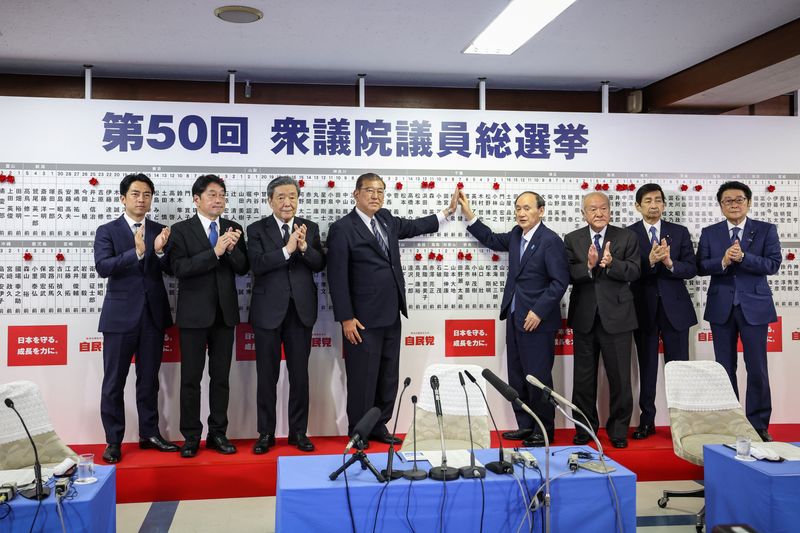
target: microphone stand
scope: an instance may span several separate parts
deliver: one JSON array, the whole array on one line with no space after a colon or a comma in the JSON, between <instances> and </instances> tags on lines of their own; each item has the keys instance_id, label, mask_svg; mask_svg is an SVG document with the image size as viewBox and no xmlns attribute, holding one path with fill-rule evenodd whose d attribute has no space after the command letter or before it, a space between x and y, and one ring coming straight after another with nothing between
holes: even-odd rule
<instances>
[{"instance_id":1,"label":"microphone stand","mask_svg":"<svg viewBox=\"0 0 800 533\"><path fill-rule=\"evenodd\" d=\"M417 450L416 429L416 425L417 397L412 395L411 400L413 405L412 424L414 436L414 441L413 450L414 456L412 469L403 472L403 477L413 482L414 481L422 480L427 478L427 473L423 470L418 469L417 464Z\"/></svg>"},{"instance_id":2,"label":"microphone stand","mask_svg":"<svg viewBox=\"0 0 800 533\"><path fill-rule=\"evenodd\" d=\"M447 466L446 449L443 424L443 416L440 403L437 399L439 383L437 376L431 376L431 383L434 393L434 399L436 406L437 413L436 413L440 436L442 454L441 465L430 469L428 476L432 479L442 481L451 481L459 478L459 472L456 468Z\"/></svg>"},{"instance_id":3,"label":"microphone stand","mask_svg":"<svg viewBox=\"0 0 800 533\"><path fill-rule=\"evenodd\" d=\"M504 452L502 438L488 403L488 401L483 390L477 382L477 380L465 369L464 374L468 377L471 382L475 384L481 394L487 408L487 410L498 438L499 444L499 457L497 461L490 462L485 464L486 469L498 475L513 473L513 465L509 462L504 460Z\"/></svg>"},{"instance_id":4,"label":"microphone stand","mask_svg":"<svg viewBox=\"0 0 800 533\"><path fill-rule=\"evenodd\" d=\"M356 443L357 450L358 451L351 455L350 459L336 470L329 475L329 479L333 481L334 480L349 467L357 461L360 462L362 470L369 470L375 477L377 481L382 483L386 481L382 474L372 465L363 449L363 442L360 437L359 437Z\"/></svg>"},{"instance_id":5,"label":"microphone stand","mask_svg":"<svg viewBox=\"0 0 800 533\"><path fill-rule=\"evenodd\" d=\"M459 377L460 383L465 393L470 443L470 465L459 468L460 476L466 479L485 478L486 474L486 468L477 466L475 465L474 442L471 427L471 418L469 404L469 399L462 373L459 371Z\"/></svg>"},{"instance_id":6,"label":"microphone stand","mask_svg":"<svg viewBox=\"0 0 800 533\"><path fill-rule=\"evenodd\" d=\"M37 448L21 415L14 406L14 402L9 398L5 398L5 405L14 411L20 420L31 444L34 452L34 466L35 488L19 491L20 495L29 499L42 500L47 498L50 493L50 488L43 486L41 470L41 465L39 461Z\"/></svg>"},{"instance_id":7,"label":"microphone stand","mask_svg":"<svg viewBox=\"0 0 800 533\"><path fill-rule=\"evenodd\" d=\"M518 398L513 402L534 419L541 431L544 438L545 444L544 448L545 454L545 473L544 477L545 483L544 503L545 515L545 529L546 533L550 533L550 506L551 502L550 489L550 445L548 433L539 417L521 400Z\"/></svg>"},{"instance_id":8,"label":"microphone stand","mask_svg":"<svg viewBox=\"0 0 800 533\"><path fill-rule=\"evenodd\" d=\"M411 380L408 376L404 382L404 386L401 392L397 408L392 434L392 442L391 442L388 450L387 465L386 469L381 471L382 476L388 481L403 478L404 470L393 470L393 460L395 452L395 447L394 440L396 432L400 408L402 401L403 395L408 386L410 385Z\"/></svg>"}]
</instances>

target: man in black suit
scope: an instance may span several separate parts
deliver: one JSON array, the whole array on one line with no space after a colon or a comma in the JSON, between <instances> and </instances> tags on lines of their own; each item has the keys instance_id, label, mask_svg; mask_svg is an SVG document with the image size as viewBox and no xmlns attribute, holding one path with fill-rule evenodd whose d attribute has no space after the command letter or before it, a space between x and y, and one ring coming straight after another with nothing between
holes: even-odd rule
<instances>
[{"instance_id":1,"label":"man in black suit","mask_svg":"<svg viewBox=\"0 0 800 533\"><path fill-rule=\"evenodd\" d=\"M235 454L236 448L226 437L228 421L229 378L235 327L239 322L239 309L235 278L248 272L247 254L240 224L220 217L226 206L226 189L224 181L217 176L209 174L198 177L192 188L192 195L197 211L195 216L175 224L172 229L170 256L172 269L179 282L176 321L180 329L181 367L180 407L181 415L180 428L186 440L181 450L182 457L193 457L197 454L203 427L200 417L200 385L203 374L207 346L209 365L209 403L210 409L206 447L224 454Z\"/></svg>"},{"instance_id":2,"label":"man in black suit","mask_svg":"<svg viewBox=\"0 0 800 533\"><path fill-rule=\"evenodd\" d=\"M139 421L139 447L145 449L151 448L161 451L178 451L177 447L160 436L158 420L158 377L162 356L165 329L173 324L162 275L162 271L171 274L168 256L163 252L170 235L169 228L145 218L150 209L154 190L153 182L145 174L129 174L120 182L120 200L124 207L123 215L97 229L94 244L95 267L99 276L108 279L98 330L103 333L103 353L104 371L101 401L101 417L105 432L107 445L102 457L108 464L121 461L121 443L125 432L124 389L132 357L136 354L136 398Z\"/></svg>"},{"instance_id":3,"label":"man in black suit","mask_svg":"<svg viewBox=\"0 0 800 533\"><path fill-rule=\"evenodd\" d=\"M314 445L306 435L309 403L308 362L311 346L312 329L317 317L318 303L317 288L312 275L325 267L325 256L321 245L318 224L296 216L300 189L296 181L288 176L280 176L268 183L267 192L272 214L252 224L247 228L249 262L254 275L250 311L250 321L254 329L257 367L257 421L259 436L253 448L255 454L265 454L275 442L276 410L276 388L280 373L281 343L284 348L290 385L288 405L289 423L289 443L306 452L314 451Z\"/></svg>"},{"instance_id":4,"label":"man in black suit","mask_svg":"<svg viewBox=\"0 0 800 533\"><path fill-rule=\"evenodd\" d=\"M582 214L589 225L565 235L565 243L570 264L572 287L568 311L568 323L574 333L573 403L586 414L594 432L600 427L596 406L597 372L600 353L602 354L610 390L610 411L606 426L607 432L613 446L617 448L627 447L627 433L632 413L632 396L630 371L631 333L637 326L633 297L629 284L640 277L639 249L636 236L628 230L610 225L610 201L602 192L593 192L583 197ZM577 429L573 442L578 445L589 443L590 437L583 429Z\"/></svg>"},{"instance_id":5,"label":"man in black suit","mask_svg":"<svg viewBox=\"0 0 800 533\"><path fill-rule=\"evenodd\" d=\"M466 195L461 191L459 201L469 232L483 244L493 250L509 252L509 268L500 309L500 320L506 320L506 348L509 384L520 393L521 399L532 408L544 425L551 443L554 436L554 406L542 398L541 390L526 382L526 375L531 374L552 389L552 372L556 331L561 327L560 302L569 283L569 266L564 244L560 237L542 222L545 209L544 199L536 192L523 192L515 199L515 216L517 224L510 232L495 233L479 219L475 217ZM544 435L531 418L515 405L514 409L518 430L504 433L503 438L524 439L523 447L545 446Z\"/></svg>"},{"instance_id":6,"label":"man in black suit","mask_svg":"<svg viewBox=\"0 0 800 533\"><path fill-rule=\"evenodd\" d=\"M334 309L334 319L342 324L347 378L347 410L349 435L365 413L374 406L380 407L381 416L369 438L387 443L401 443L389 433L386 424L391 418L398 386L401 327L400 313L407 317L405 285L399 250L399 240L437 231L441 224L456 211L458 188L454 193L449 206L440 213L413 220L396 217L383 207L386 183L375 173L366 173L357 179L354 195L356 206L351 212L331 225L328 236L328 284Z\"/></svg>"},{"instance_id":7,"label":"man in black suit","mask_svg":"<svg viewBox=\"0 0 800 533\"><path fill-rule=\"evenodd\" d=\"M696 313L684 281L697 275L694 251L688 229L684 226L669 222L661 218L665 208L665 196L659 184L649 183L640 187L636 193L635 209L642 215L642 220L629 227L638 237L641 263L641 278L631 284L637 315L638 327L634 333L639 367L640 385L639 404L641 412L639 425L632 435L635 440L642 440L655 433L655 402L659 357L658 351L659 335L663 342L665 363L676 360L687 361L689 357L689 329L697 323Z\"/></svg>"}]
</instances>

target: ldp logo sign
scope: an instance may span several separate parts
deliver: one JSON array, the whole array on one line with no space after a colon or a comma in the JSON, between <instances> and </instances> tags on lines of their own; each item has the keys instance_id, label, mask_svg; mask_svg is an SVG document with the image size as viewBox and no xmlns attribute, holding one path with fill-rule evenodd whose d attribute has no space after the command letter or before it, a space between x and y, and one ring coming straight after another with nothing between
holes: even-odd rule
<instances>
[{"instance_id":1,"label":"ldp logo sign","mask_svg":"<svg viewBox=\"0 0 800 533\"><path fill-rule=\"evenodd\" d=\"M8 366L67 365L67 325L37 325L35 326L8 326Z\"/></svg>"}]
</instances>

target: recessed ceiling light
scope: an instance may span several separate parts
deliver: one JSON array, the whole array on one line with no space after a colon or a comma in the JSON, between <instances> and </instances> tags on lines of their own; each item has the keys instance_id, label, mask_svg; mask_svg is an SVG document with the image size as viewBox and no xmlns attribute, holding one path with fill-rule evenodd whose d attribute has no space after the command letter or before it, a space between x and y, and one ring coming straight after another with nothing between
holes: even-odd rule
<instances>
[{"instance_id":1,"label":"recessed ceiling light","mask_svg":"<svg viewBox=\"0 0 800 533\"><path fill-rule=\"evenodd\" d=\"M506 7L462 52L466 54L482 54L511 55L537 33L550 23L576 1L574 0L511 0Z\"/></svg>"},{"instance_id":2,"label":"recessed ceiling light","mask_svg":"<svg viewBox=\"0 0 800 533\"><path fill-rule=\"evenodd\" d=\"M227 22L236 23L249 23L257 21L263 18L263 12L253 7L241 6L231 5L233 6L225 6L217 8L214 12L215 16Z\"/></svg>"}]
</instances>

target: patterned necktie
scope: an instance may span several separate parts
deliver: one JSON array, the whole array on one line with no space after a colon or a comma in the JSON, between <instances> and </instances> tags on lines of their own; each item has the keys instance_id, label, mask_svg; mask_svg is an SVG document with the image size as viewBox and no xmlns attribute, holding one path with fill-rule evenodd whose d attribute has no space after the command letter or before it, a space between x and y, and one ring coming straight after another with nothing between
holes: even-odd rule
<instances>
[{"instance_id":1,"label":"patterned necktie","mask_svg":"<svg viewBox=\"0 0 800 533\"><path fill-rule=\"evenodd\" d=\"M599 256L603 256L602 248L601 243L600 245L601 234L597 233L594 237L594 244Z\"/></svg>"},{"instance_id":2,"label":"patterned necktie","mask_svg":"<svg viewBox=\"0 0 800 533\"><path fill-rule=\"evenodd\" d=\"M288 243L289 237L289 228L288 224L284 224L282 225L283 235L283 242L285 246Z\"/></svg>"},{"instance_id":3,"label":"patterned necktie","mask_svg":"<svg viewBox=\"0 0 800 533\"><path fill-rule=\"evenodd\" d=\"M524 254L527 247L527 241L524 237L521 239L520 248L520 260L521 260Z\"/></svg>"},{"instance_id":4,"label":"patterned necktie","mask_svg":"<svg viewBox=\"0 0 800 533\"><path fill-rule=\"evenodd\" d=\"M657 245L659 241L657 235L655 226L651 226L650 231L649 229L651 236L651 245Z\"/></svg>"},{"instance_id":5,"label":"patterned necktie","mask_svg":"<svg viewBox=\"0 0 800 533\"><path fill-rule=\"evenodd\" d=\"M135 234L139 229L142 225L142 223L134 223L133 226L133 233Z\"/></svg>"},{"instance_id":6,"label":"patterned necktie","mask_svg":"<svg viewBox=\"0 0 800 533\"><path fill-rule=\"evenodd\" d=\"M731 231L732 231L731 240L731 244L734 244L739 238L739 233L741 230L737 227L733 227Z\"/></svg>"},{"instance_id":7,"label":"patterned necktie","mask_svg":"<svg viewBox=\"0 0 800 533\"><path fill-rule=\"evenodd\" d=\"M378 231L377 224L375 218L371 218L370 224L372 231L381 249L388 258L389 256L389 251L388 246L380 232Z\"/></svg>"},{"instance_id":8,"label":"patterned necktie","mask_svg":"<svg viewBox=\"0 0 800 533\"><path fill-rule=\"evenodd\" d=\"M214 220L210 225L209 237L209 241L212 247L216 246L218 239L217 224Z\"/></svg>"}]
</instances>

